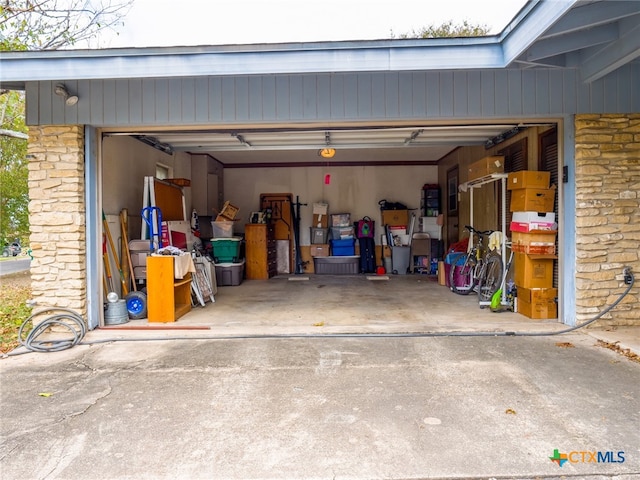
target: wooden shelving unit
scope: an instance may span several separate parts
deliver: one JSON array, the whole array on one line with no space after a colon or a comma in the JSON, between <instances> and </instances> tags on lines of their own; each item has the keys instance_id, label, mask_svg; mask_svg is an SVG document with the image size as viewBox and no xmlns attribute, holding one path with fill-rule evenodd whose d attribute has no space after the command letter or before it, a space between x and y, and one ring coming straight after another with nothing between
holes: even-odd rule
<instances>
[{"instance_id":1,"label":"wooden shelving unit","mask_svg":"<svg viewBox=\"0 0 640 480\"><path fill-rule=\"evenodd\" d=\"M174 279L174 258L170 256L148 256L147 261L147 305L149 322L173 322L191 310L191 273L187 273L183 279Z\"/></svg>"},{"instance_id":2,"label":"wooden shelving unit","mask_svg":"<svg viewBox=\"0 0 640 480\"><path fill-rule=\"evenodd\" d=\"M277 256L274 228L273 224L245 224L246 274L246 279L268 279L276 275L277 271Z\"/></svg>"}]
</instances>

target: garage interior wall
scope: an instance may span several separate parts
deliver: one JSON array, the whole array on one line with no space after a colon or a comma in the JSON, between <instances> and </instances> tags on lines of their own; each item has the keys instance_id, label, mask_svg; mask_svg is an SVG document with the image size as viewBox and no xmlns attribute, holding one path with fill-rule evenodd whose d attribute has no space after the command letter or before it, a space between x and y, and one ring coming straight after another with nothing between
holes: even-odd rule
<instances>
[{"instance_id":1,"label":"garage interior wall","mask_svg":"<svg viewBox=\"0 0 640 480\"><path fill-rule=\"evenodd\" d=\"M442 186L447 185L447 173L451 168L458 167L459 177L459 185L469 180L467 167L472 163L487 156L499 155L499 152L507 147L527 138L527 157L529 170L538 170L539 144L538 138L541 133L554 127L530 127L504 142L487 149L483 146L466 146L458 148L440 160L438 164L438 183ZM500 223L498 216L496 188L494 184L488 184L481 187L474 195L474 226L482 230L495 229ZM463 231L464 225L470 224L470 192L460 192L458 196L458 239L468 235ZM447 216L445 215L443 237L446 238L447 224Z\"/></svg>"},{"instance_id":2,"label":"garage interior wall","mask_svg":"<svg viewBox=\"0 0 640 480\"><path fill-rule=\"evenodd\" d=\"M329 213L350 213L353 221L366 216L371 217L376 223L378 244L381 235L379 201L384 199L405 204L418 215L423 184L438 182L438 167L429 165L419 166L373 166L348 166L224 168L223 184L221 197L239 208L238 220L234 233L242 234L251 212L259 210L259 198L261 193L291 193L307 206L301 208L301 245L309 245L313 203L323 202L329 203ZM155 175L155 167L158 162L173 168L174 177L192 179L192 186L184 189L187 214L191 211L193 189L199 188L197 179L192 178L192 160L205 161L212 166L220 165L211 157L180 152L169 155L127 136L104 137L102 150L103 176L103 207L106 215L117 215L122 208L127 208L130 216L136 219L130 222L130 238L140 238L140 213L143 191L143 177Z\"/></svg>"},{"instance_id":3,"label":"garage interior wall","mask_svg":"<svg viewBox=\"0 0 640 480\"><path fill-rule=\"evenodd\" d=\"M103 210L108 217L117 216L123 208L128 209L130 238L140 238L141 228L141 212L145 176L155 176L157 164L165 165L173 170L173 178L191 178L191 156L183 152L179 152L169 155L151 147L131 137L125 136L107 137L102 140L102 179L103 191L102 200ZM186 206L191 206L191 193L189 188L184 188ZM188 208L187 215L191 212Z\"/></svg>"},{"instance_id":4,"label":"garage interior wall","mask_svg":"<svg viewBox=\"0 0 640 480\"><path fill-rule=\"evenodd\" d=\"M292 193L294 197L299 196L301 203L306 203L307 207L301 207L301 245L309 245L313 203L329 203L329 213L350 213L352 222L369 215L376 223L376 244L380 245L380 236L382 232L380 211L378 202L383 199L404 204L414 211L417 217L421 215L419 211L422 186L427 183L437 183L438 166L360 166L253 168L225 168L224 188L227 199L240 208L240 220L237 231L244 231L244 224L248 223L250 212L259 210L259 199L261 193ZM327 174L329 184L325 183Z\"/></svg>"}]
</instances>

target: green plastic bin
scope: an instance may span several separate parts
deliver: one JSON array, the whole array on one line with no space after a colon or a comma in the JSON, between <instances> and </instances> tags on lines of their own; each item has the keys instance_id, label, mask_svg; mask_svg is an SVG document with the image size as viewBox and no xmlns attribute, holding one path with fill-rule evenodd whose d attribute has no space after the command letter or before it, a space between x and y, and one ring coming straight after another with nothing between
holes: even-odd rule
<instances>
[{"instance_id":1,"label":"green plastic bin","mask_svg":"<svg viewBox=\"0 0 640 480\"><path fill-rule=\"evenodd\" d=\"M234 263L239 261L240 251L240 245L241 237L230 237L228 238L214 238L211 240L212 244L213 255L215 263Z\"/></svg>"}]
</instances>

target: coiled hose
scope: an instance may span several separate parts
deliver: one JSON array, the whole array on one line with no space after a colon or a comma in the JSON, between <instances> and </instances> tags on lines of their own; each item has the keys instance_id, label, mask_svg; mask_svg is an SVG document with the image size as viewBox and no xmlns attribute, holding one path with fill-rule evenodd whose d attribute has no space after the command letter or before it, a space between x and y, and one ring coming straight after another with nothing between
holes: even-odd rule
<instances>
[{"instance_id":1,"label":"coiled hose","mask_svg":"<svg viewBox=\"0 0 640 480\"><path fill-rule=\"evenodd\" d=\"M55 352L64 350L72 347L80 343L86 334L86 327L84 319L78 314L71 309L53 307L37 311L21 324L18 333L18 338L20 345L33 352ZM61 335L63 338L53 338L42 340L38 338L50 328L53 328L53 332L48 335L55 337ZM25 330L28 325L33 325L32 329L25 338ZM38 323L33 321L43 316L48 316ZM65 336L65 332L69 332L70 336Z\"/></svg>"}]
</instances>

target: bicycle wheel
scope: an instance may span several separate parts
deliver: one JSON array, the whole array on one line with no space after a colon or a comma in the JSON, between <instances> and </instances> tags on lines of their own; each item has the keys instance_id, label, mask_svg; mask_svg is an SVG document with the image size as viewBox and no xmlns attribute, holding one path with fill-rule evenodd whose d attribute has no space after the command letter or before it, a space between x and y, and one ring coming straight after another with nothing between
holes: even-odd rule
<instances>
[{"instance_id":1,"label":"bicycle wheel","mask_svg":"<svg viewBox=\"0 0 640 480\"><path fill-rule=\"evenodd\" d=\"M485 258L485 261L483 271L478 280L478 296L480 302L490 302L494 294L501 286L503 270L503 264L501 256L493 252Z\"/></svg>"},{"instance_id":2,"label":"bicycle wheel","mask_svg":"<svg viewBox=\"0 0 640 480\"><path fill-rule=\"evenodd\" d=\"M461 295L466 295L470 293L475 285L474 276L475 259L467 254L460 254L460 256L455 257L453 262L451 264L451 268L449 276L450 289L455 293ZM461 260L461 256L464 256L464 261Z\"/></svg>"}]
</instances>

